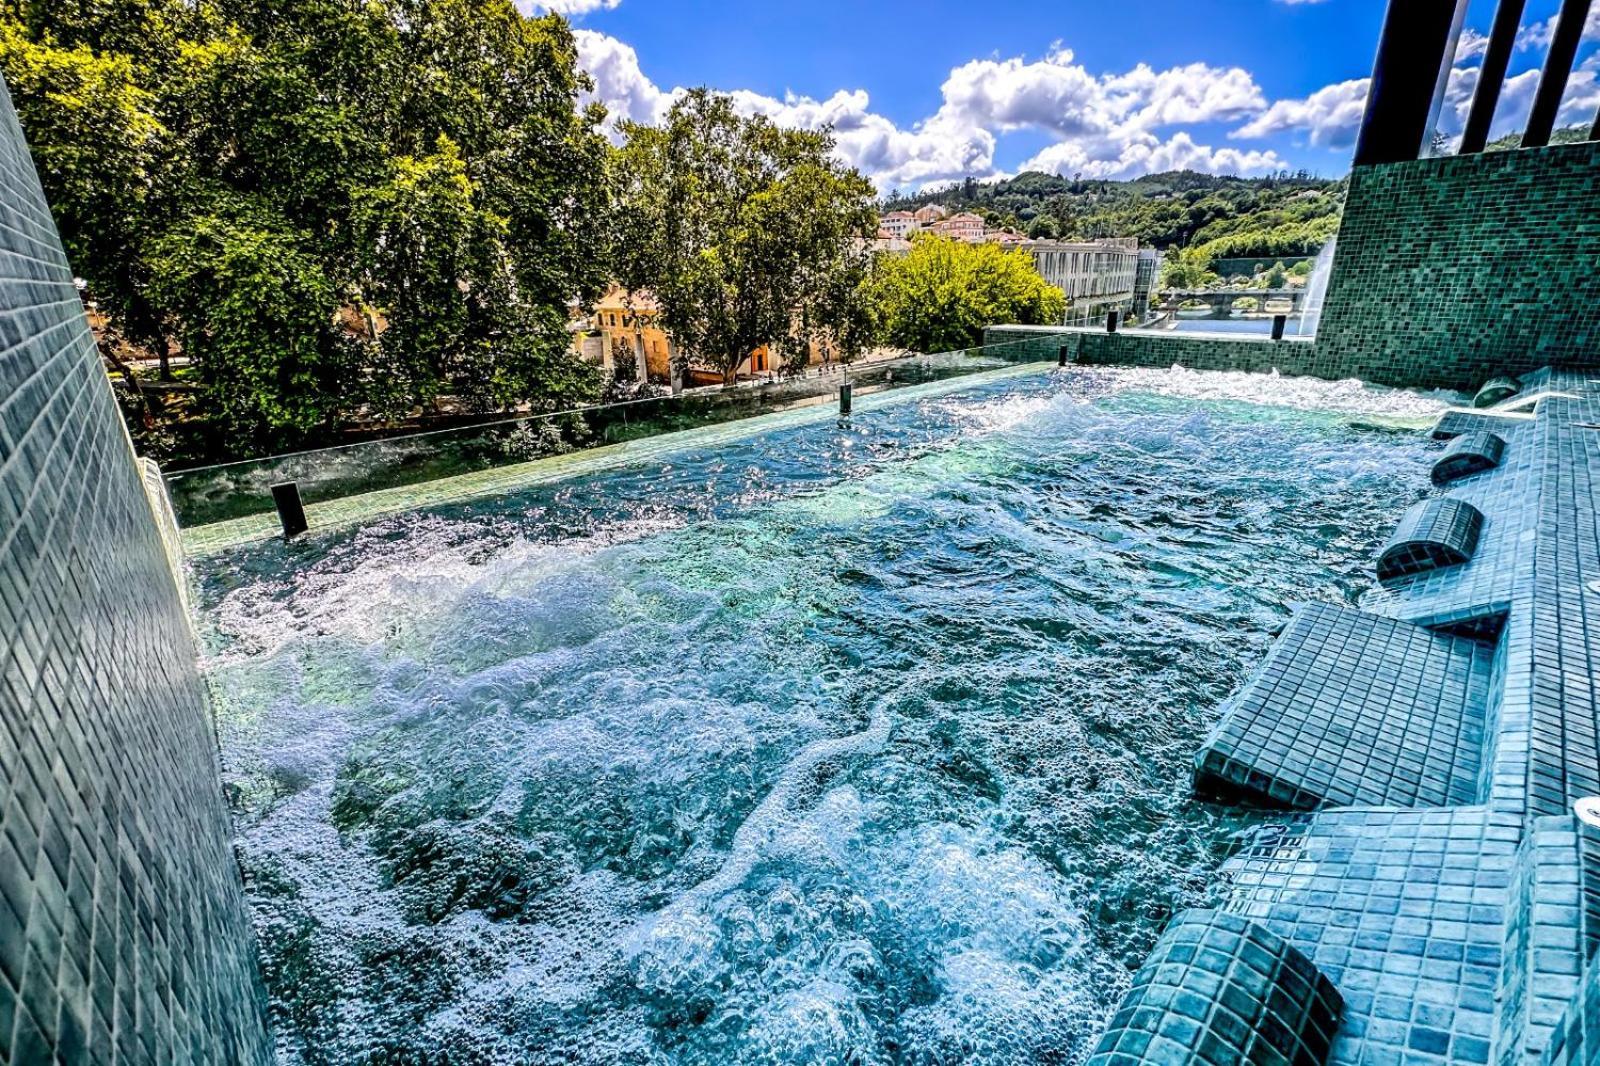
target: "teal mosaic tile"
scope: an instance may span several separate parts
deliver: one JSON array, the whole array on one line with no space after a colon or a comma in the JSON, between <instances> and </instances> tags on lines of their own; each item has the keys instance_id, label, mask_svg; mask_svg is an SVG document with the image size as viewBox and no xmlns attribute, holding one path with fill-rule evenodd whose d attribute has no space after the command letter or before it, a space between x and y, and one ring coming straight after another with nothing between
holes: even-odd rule
<instances>
[{"instance_id":1,"label":"teal mosaic tile","mask_svg":"<svg viewBox=\"0 0 1600 1066\"><path fill-rule=\"evenodd\" d=\"M0 89L0 1061L18 1066L52 1063L266 1063L272 1058L254 946L220 789L214 731L178 583L8 96Z\"/></svg>"}]
</instances>

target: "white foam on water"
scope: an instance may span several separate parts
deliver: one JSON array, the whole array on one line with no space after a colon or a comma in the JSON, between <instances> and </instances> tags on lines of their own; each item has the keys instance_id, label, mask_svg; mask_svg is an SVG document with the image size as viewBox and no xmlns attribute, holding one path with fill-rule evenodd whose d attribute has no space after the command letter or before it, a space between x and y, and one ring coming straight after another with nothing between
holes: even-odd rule
<instances>
[{"instance_id":1,"label":"white foam on water","mask_svg":"<svg viewBox=\"0 0 1600 1066\"><path fill-rule=\"evenodd\" d=\"M616 473L697 494L691 506L646 505L596 529L560 494L475 517L409 516L288 556L285 570L213 585L211 677L267 955L303 977L272 992L296 1011L282 1036L284 1060L440 1056L467 1061L698 1063L960 1061L995 1066L1081 1057L1128 977L1128 960L1209 866L1209 816L1186 803L1185 768L1206 713L1255 659L1284 602L1333 587L1379 535L1399 473L1425 474L1420 443L1389 433L1355 433L1325 412L1411 418L1434 407L1434 399L1341 383L1096 368L880 407L850 427L812 426L684 469Z\"/></svg>"}]
</instances>

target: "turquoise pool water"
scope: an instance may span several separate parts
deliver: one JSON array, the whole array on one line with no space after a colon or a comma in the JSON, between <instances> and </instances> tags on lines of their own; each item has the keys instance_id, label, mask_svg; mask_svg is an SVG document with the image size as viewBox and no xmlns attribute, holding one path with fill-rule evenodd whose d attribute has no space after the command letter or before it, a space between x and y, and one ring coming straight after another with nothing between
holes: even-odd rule
<instances>
[{"instance_id":1,"label":"turquoise pool water","mask_svg":"<svg viewBox=\"0 0 1600 1066\"><path fill-rule=\"evenodd\" d=\"M1080 1058L1171 910L1201 901L1231 835L1249 827L1189 798L1189 761L1217 706L1257 661L1295 600L1353 600L1369 583L1374 548L1425 483L1429 449L1414 428L1443 404L1418 394L1256 376L1068 369L923 396L913 389L849 421L779 415L762 434L480 503L419 512L286 547L272 543L204 561L198 579L228 785L286 1062L1067 1063Z\"/></svg>"}]
</instances>

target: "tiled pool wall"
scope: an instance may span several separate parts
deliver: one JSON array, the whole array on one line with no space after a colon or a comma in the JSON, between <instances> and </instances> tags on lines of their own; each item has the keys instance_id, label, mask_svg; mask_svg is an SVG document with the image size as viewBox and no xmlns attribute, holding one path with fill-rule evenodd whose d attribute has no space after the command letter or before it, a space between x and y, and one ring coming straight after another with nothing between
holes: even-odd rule
<instances>
[{"instance_id":1,"label":"tiled pool wall","mask_svg":"<svg viewBox=\"0 0 1600 1066\"><path fill-rule=\"evenodd\" d=\"M0 660L0 1063L264 1063L271 1056L253 943L219 783L215 735L167 543L158 526L8 95L0 87Z\"/></svg>"},{"instance_id":2,"label":"tiled pool wall","mask_svg":"<svg viewBox=\"0 0 1600 1066\"><path fill-rule=\"evenodd\" d=\"M1449 464L1429 500L1482 515L1481 533L1465 562L1441 555L1436 568L1390 576L1355 606L1313 605L1298 613L1255 674L1230 701L1196 757L1196 790L1216 798L1282 812L1223 866L1218 912L1247 920L1299 952L1338 992L1345 1008L1326 1060L1339 1063L1572 1063L1597 1061L1600 986L1592 956L1600 933L1600 835L1572 815L1574 801L1600 792L1596 704L1600 673L1600 553L1600 493L1589 472L1600 466L1600 380L1583 371L1542 369L1524 376L1520 393L1491 408L1445 415L1434 436L1487 431L1503 442L1498 464L1452 479ZM1273 1012L1231 1008L1221 984L1209 998L1188 983L1153 1009L1146 999L1121 1010L1099 1049L1104 1061L1125 1061L1129 1027L1154 1032L1147 1061L1175 1061L1170 1049L1185 1040L1194 1060L1212 1061L1199 1042L1270 1021ZM1258 1061L1295 1061L1283 1025L1272 1023L1262 1038L1281 1055ZM1160 988L1172 960L1157 953L1134 989ZM1404 526L1406 540L1453 539L1453 531Z\"/></svg>"}]
</instances>

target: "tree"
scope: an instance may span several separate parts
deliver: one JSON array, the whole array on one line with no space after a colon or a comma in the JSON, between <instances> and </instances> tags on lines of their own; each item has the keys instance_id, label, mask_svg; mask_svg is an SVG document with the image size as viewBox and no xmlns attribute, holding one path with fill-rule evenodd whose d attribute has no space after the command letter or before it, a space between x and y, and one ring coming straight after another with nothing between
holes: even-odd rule
<instances>
[{"instance_id":1,"label":"tree","mask_svg":"<svg viewBox=\"0 0 1600 1066\"><path fill-rule=\"evenodd\" d=\"M834 161L830 134L780 128L765 117L739 116L729 98L698 89L676 102L660 127L623 123L624 144L616 156L619 281L631 290L651 290L659 303L661 323L687 359L732 381L739 366L760 346L775 348L788 366L802 364L812 342L827 342L846 360L859 352L869 336L861 286L871 257L866 240L877 223L872 186L858 173Z\"/></svg>"},{"instance_id":2,"label":"tree","mask_svg":"<svg viewBox=\"0 0 1600 1066\"><path fill-rule=\"evenodd\" d=\"M1211 258L1202 249L1186 248L1166 257L1163 268L1162 287L1167 289L1188 290L1204 288L1216 280L1216 275L1211 272Z\"/></svg>"},{"instance_id":3,"label":"tree","mask_svg":"<svg viewBox=\"0 0 1600 1066\"><path fill-rule=\"evenodd\" d=\"M958 349L981 343L983 328L994 323L1049 324L1061 321L1065 310L1065 295L1039 275L1028 252L1021 249L1007 251L992 243L971 244L932 236L916 238L908 254L879 261L868 290L881 321L885 341L900 347L927 352Z\"/></svg>"},{"instance_id":4,"label":"tree","mask_svg":"<svg viewBox=\"0 0 1600 1066\"><path fill-rule=\"evenodd\" d=\"M524 18L509 0L219 0L65 0L12 7L0 15L0 58L72 262L119 335L163 359L180 342L199 390L188 455L210 458L317 442L354 417L402 415L448 402L462 409L558 408L599 395L599 373L568 354L567 304L596 295L609 275L607 143L598 130L604 111L577 106L589 83L577 66L575 38L561 17Z\"/></svg>"}]
</instances>

